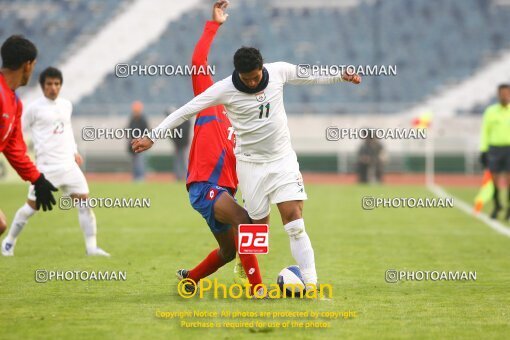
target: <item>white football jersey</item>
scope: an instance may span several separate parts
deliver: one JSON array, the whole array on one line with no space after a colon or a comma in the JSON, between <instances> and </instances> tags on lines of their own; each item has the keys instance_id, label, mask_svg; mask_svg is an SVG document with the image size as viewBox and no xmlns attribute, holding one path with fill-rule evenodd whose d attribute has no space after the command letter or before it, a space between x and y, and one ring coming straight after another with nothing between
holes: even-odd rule
<instances>
[{"instance_id":1,"label":"white football jersey","mask_svg":"<svg viewBox=\"0 0 510 340\"><path fill-rule=\"evenodd\" d=\"M31 133L35 151L37 168L43 172L58 169L64 169L72 166L75 161L74 155L77 153L77 149L71 124L72 105L70 101L62 98L58 98L54 101L43 96L32 103L27 107L23 113L22 118L23 129Z\"/></svg>"},{"instance_id":2,"label":"white football jersey","mask_svg":"<svg viewBox=\"0 0 510 340\"><path fill-rule=\"evenodd\" d=\"M324 76L299 77L296 65L283 62L276 62L263 65L269 73L269 81L267 87L261 92L254 94L250 94L239 91L234 85L230 76L214 84L205 91L171 114L158 126L154 130L152 136L154 140L161 135L162 130L175 128L205 108L222 104L226 108L228 116L236 134L236 143L235 154L237 159L252 162L267 162L279 159L293 152L283 99L283 87L286 83L293 84L330 84L338 82L342 82L341 75L336 77Z\"/></svg>"}]
</instances>

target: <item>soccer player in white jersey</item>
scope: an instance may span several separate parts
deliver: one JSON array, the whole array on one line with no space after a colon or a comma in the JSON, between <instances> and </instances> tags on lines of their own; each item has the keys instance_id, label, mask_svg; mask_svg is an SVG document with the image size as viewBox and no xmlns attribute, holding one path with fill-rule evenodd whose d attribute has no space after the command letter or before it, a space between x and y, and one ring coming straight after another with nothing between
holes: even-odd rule
<instances>
[{"instance_id":1,"label":"soccer player in white jersey","mask_svg":"<svg viewBox=\"0 0 510 340\"><path fill-rule=\"evenodd\" d=\"M44 172L49 180L65 194L70 196L74 200L87 200L89 192L87 181L79 166L84 161L78 152L73 133L71 123L72 105L70 101L58 96L63 83L62 73L57 68L49 67L41 73L39 80L44 96L33 102L25 111L22 116L23 129L31 132L35 150L37 168ZM1 248L2 256L13 256L15 244L20 233L30 217L36 213L36 198L33 184L28 189L28 200L16 213L6 238L2 241ZM96 245L96 221L94 213L86 204L78 204L79 223L84 234L87 255L96 256L111 256Z\"/></svg>"},{"instance_id":2,"label":"soccer player in white jersey","mask_svg":"<svg viewBox=\"0 0 510 340\"><path fill-rule=\"evenodd\" d=\"M309 286L317 285L317 278L313 248L305 229L305 224L302 217L303 203L307 198L295 151L292 147L283 100L283 88L285 84L332 84L345 81L360 84L361 78L356 74L344 74L336 76L329 76L298 73L298 66L283 62L279 62L264 64L260 53L256 48L242 47L234 54L234 63L235 69L232 75L218 82L167 117L161 124L152 131L152 136L133 140L132 145L134 152L141 152L150 148L163 130L174 128L206 108L221 104L225 106L236 135L236 146L235 150L239 183L246 208L254 223L269 223L270 204L277 204L284 227L289 236L291 252L301 270L304 282Z\"/></svg>"}]
</instances>

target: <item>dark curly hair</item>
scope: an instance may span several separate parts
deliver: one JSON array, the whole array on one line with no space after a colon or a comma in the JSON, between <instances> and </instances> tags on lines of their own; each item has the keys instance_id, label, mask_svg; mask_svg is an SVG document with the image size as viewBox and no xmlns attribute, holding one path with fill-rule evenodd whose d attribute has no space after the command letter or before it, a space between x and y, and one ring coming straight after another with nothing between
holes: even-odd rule
<instances>
[{"instance_id":1,"label":"dark curly hair","mask_svg":"<svg viewBox=\"0 0 510 340\"><path fill-rule=\"evenodd\" d=\"M233 59L235 70L240 73L247 73L255 70L256 69L262 69L263 65L263 59L261 54L259 50L255 48L251 47L240 47L236 52Z\"/></svg>"}]
</instances>

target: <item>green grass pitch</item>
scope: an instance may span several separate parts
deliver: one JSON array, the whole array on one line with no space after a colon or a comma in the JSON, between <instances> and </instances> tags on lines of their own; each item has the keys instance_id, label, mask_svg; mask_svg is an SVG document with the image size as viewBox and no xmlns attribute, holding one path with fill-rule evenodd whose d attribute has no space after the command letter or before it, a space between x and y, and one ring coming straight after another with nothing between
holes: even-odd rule
<instances>
[{"instance_id":1,"label":"green grass pitch","mask_svg":"<svg viewBox=\"0 0 510 340\"><path fill-rule=\"evenodd\" d=\"M357 186L307 185L309 199L305 204L304 217L315 251L320 282L333 285L333 299L329 301L214 299L210 296L186 300L177 295L175 269L192 267L215 247L215 241L204 221L191 207L183 184L162 184L90 183L93 197L151 197L151 207L146 209L96 209L99 245L112 254L112 258L86 258L76 211L41 212L32 218L19 239L13 259L0 256L0 339L42 338L72 338L265 339L411 338L503 338L510 333L510 239L495 232L482 223L456 209L381 209L367 211L361 210L361 197L365 195L392 197L433 197L425 188L417 186ZM182 328L178 319L162 319L155 316L158 311L195 311L315 311L356 311L356 317L314 320L329 323L329 328L249 328L227 329ZM277 210L273 206L269 254L258 256L265 283L274 283L279 270L294 263ZM55 270L111 270L127 272L127 281L55 281L36 284L33 273L38 269ZM385 273L387 269L414 270L477 271L477 281L412 281L385 283ZM19 184L0 184L0 207L11 221L16 210L25 200L27 186ZM187 319L193 321L233 322L240 321L283 322L290 319L231 319L219 318ZM232 263L212 275L223 283L232 283ZM456 189L452 193L470 201L476 191L469 189Z\"/></svg>"}]
</instances>

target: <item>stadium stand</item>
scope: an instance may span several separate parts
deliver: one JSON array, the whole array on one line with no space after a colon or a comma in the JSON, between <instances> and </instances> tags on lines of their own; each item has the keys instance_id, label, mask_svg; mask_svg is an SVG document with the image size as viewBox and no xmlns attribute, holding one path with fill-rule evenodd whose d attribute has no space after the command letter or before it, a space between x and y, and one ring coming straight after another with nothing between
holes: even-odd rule
<instances>
[{"instance_id":1,"label":"stadium stand","mask_svg":"<svg viewBox=\"0 0 510 340\"><path fill-rule=\"evenodd\" d=\"M299 1L238 0L231 3L229 21L220 31L210 54L210 64L216 67L216 80L228 76L232 70L232 55L239 46L252 45L260 47L267 62L282 60L297 63L324 64L397 65L398 77L365 77L362 86L287 86L285 98L294 145L300 155L319 154L332 155L333 166L344 172L353 168L351 159L357 147L357 141L324 144L324 135L315 133L330 125L366 127L408 126L415 116L411 109L418 106L420 112L429 98L441 99L464 83L476 79L476 75L507 54L510 42L505 19L510 16L510 3L506 0L466 0L462 2L451 0L380 1L370 0L349 0L335 6L331 0ZM96 0L17 0L15 7L12 1L0 0L0 38L21 30L38 44L40 52L36 73L50 64L62 66L68 77L62 93L74 102L74 133L79 137L84 126L123 126L132 100L143 100L152 127L160 121L166 108L183 104L192 97L190 77L138 76L118 78L113 74L115 63L188 65L194 45L202 30L204 21L210 19L210 0L181 1L181 9L172 18L154 15L142 14L133 19L157 18L162 30L155 30L149 40L144 30L150 25L132 25L142 36L144 44L128 53L111 45L97 44L96 49L111 51L118 61L99 57L84 59L94 64L93 70L105 70L88 92L78 94L71 81L85 83L84 78L68 71L69 60L87 67L78 53L108 31L111 24L129 12L136 12L143 0L102 1ZM447 158L457 155L462 163L454 169L476 172L476 147L480 116L469 117L461 127L452 116L435 117L434 126L438 126L435 149ZM80 150L87 156L87 169L100 170L111 168L98 154L125 167L125 140L116 140L103 143L87 143L79 141ZM424 144L402 144L389 141L386 145L389 153L397 155L396 160L403 154L423 154ZM170 154L171 143L161 143L153 148L156 155ZM455 112L483 111L489 97L485 97L476 105ZM392 161L393 170L409 169L407 163ZM36 81L32 81L32 92L41 95ZM493 94L496 84L489 83L484 86ZM118 34L127 33L133 46L134 37L124 30L116 30ZM376 115L395 112L414 116L394 115ZM465 95L456 95L456 101L466 99ZM145 0L145 6L152 6L152 0ZM20 90L23 100L31 100ZM449 126L460 127L450 131ZM447 123L441 125L439 117Z\"/></svg>"},{"instance_id":2,"label":"stadium stand","mask_svg":"<svg viewBox=\"0 0 510 340\"><path fill-rule=\"evenodd\" d=\"M220 79L230 74L232 67L231 56L240 45L253 45L260 48L267 61L287 60L294 63L376 65L397 65L398 76L382 80L378 77L366 77L362 87L344 87L340 90L336 86L290 87L285 94L289 113L312 112L333 113L358 112L396 112L470 76L493 56L510 45L510 37L506 32L505 18L510 14L510 6L497 2L477 0L455 1L451 0L383 1L358 1L356 6L321 6L319 2L308 8L301 3L296 7L274 5L269 0L255 1L244 0L233 3L229 22L219 35L211 54L210 63L216 66L216 78ZM181 77L159 77L137 76L120 80L111 74L93 94L85 98L77 113L94 113L86 106L122 102L136 94L137 99L154 104L160 112L160 106L184 104L192 95L189 78ZM200 7L185 14L181 21L170 23L167 30L158 41L126 63L187 65L195 42L190 36L198 37L205 21L210 16L208 7ZM270 20L273 25L263 25Z\"/></svg>"},{"instance_id":3,"label":"stadium stand","mask_svg":"<svg viewBox=\"0 0 510 340\"><path fill-rule=\"evenodd\" d=\"M99 31L107 22L113 16L133 0L103 0L57 0L18 0L14 1L6 0L0 0L0 35L3 41L8 35L22 32L38 46L39 54L35 72L37 73L49 65L55 65L60 63L68 57L78 45L83 44L85 40Z\"/></svg>"},{"instance_id":4,"label":"stadium stand","mask_svg":"<svg viewBox=\"0 0 510 340\"><path fill-rule=\"evenodd\" d=\"M465 114L482 114L488 106L498 102L496 95L494 95L488 100L486 100L481 103L478 103L474 105L470 108L466 110L460 110L456 113ZM494 83L493 81L491 89L494 94L497 92L496 87L501 84L499 83ZM506 83L510 84L510 77L507 77L504 81L504 83Z\"/></svg>"}]
</instances>

